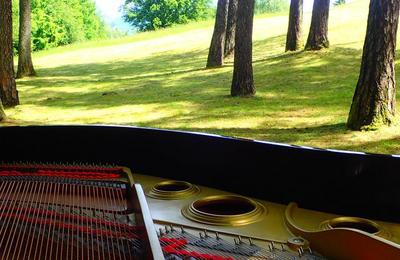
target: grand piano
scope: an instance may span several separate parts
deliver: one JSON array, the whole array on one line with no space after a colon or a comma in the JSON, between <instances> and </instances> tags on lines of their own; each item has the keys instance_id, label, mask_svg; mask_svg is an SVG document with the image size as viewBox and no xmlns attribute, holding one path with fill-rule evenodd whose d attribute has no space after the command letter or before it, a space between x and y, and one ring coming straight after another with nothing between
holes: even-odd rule
<instances>
[{"instance_id":1,"label":"grand piano","mask_svg":"<svg viewBox=\"0 0 400 260\"><path fill-rule=\"evenodd\" d=\"M74 126L28 126L0 128L0 183L34 182L56 183L45 200L47 216L37 214L36 218L46 218L47 224L40 228L32 228L31 235L26 235L28 242L30 236L56 234L47 247L34 257L23 257L24 253L2 255L5 259L12 255L22 259L64 258L66 252L76 252L78 258L111 259L348 259L400 259L400 157L395 155L383 155L315 148L227 137L217 135L123 126L78 125ZM0 230L0 248L13 252L25 248L9 249L1 237L10 235L9 223L16 223L15 232L22 235L27 221L38 222L40 226L43 221L28 219L9 220L19 214L30 214L24 205L42 205L38 195L32 195L30 204L23 199L22 188L8 193L0 187L0 221L5 231ZM134 230L143 235L119 233L103 233L95 229L72 228L74 235L61 234L61 226L48 220L48 216L66 217L72 220L78 218L83 223L102 223L109 228ZM78 194L71 190L61 196L57 187L68 185L74 187L88 187L87 193L80 193L82 203L61 207L61 198L50 204L50 197L70 196L78 200ZM91 184L111 194L98 202L94 202ZM111 201L108 208L102 208L114 192L119 196L115 204L128 206L115 213ZM129 212L129 208L140 217L144 232L139 227L135 228ZM73 245L67 247L61 242L64 238ZM105 245L102 235L110 239L110 245ZM103 218L98 214L95 210L102 210ZM8 205L6 210L2 207L2 203ZM146 241L139 245L134 241ZM19 205L17 210L11 205Z\"/></svg>"}]
</instances>

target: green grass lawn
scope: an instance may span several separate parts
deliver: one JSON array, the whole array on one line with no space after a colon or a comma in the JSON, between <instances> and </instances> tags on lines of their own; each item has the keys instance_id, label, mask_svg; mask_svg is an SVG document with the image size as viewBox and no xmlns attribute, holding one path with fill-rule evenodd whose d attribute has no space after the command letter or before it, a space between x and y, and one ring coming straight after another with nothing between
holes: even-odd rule
<instances>
[{"instance_id":1,"label":"green grass lawn","mask_svg":"<svg viewBox=\"0 0 400 260\"><path fill-rule=\"evenodd\" d=\"M5 110L10 120L5 124L91 124L98 123L131 125L205 132L318 147L386 153L400 153L400 126L387 127L377 131L367 132L353 132L346 129L345 124L357 80L368 11L368 0L359 0L331 10L329 37L332 46L328 51L284 53L287 15L262 16L256 18L254 33L254 65L257 93L254 98L233 98L229 96L232 73L232 60L220 69L204 70L212 31L212 21L186 25L155 32L146 33L120 39L72 45L34 54L34 61L39 77L18 80L21 103L18 107ZM309 28L310 14L305 15L305 28Z\"/></svg>"}]
</instances>

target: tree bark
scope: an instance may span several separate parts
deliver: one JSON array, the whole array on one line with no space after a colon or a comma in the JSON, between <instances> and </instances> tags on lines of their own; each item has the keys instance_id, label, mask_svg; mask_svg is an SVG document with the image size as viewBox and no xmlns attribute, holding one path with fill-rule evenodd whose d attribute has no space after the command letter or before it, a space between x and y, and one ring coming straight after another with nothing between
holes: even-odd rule
<instances>
[{"instance_id":1,"label":"tree bark","mask_svg":"<svg viewBox=\"0 0 400 260\"><path fill-rule=\"evenodd\" d=\"M235 46L235 36L236 30L237 16L238 4L238 0L229 0L228 17L227 21L227 25L225 41L224 56L225 58L233 54Z\"/></svg>"},{"instance_id":2,"label":"tree bark","mask_svg":"<svg viewBox=\"0 0 400 260\"><path fill-rule=\"evenodd\" d=\"M254 6L254 0L247 0L245 1L239 1L237 14L238 16L236 31L235 42L234 67L233 78L231 88L231 96L253 96L256 92L253 80L252 53L252 40L253 28Z\"/></svg>"},{"instance_id":3,"label":"tree bark","mask_svg":"<svg viewBox=\"0 0 400 260\"><path fill-rule=\"evenodd\" d=\"M218 67L223 65L224 57L224 49L226 32L229 0L219 0L218 3L216 17L214 30L210 47L209 52L207 64L206 68Z\"/></svg>"},{"instance_id":4,"label":"tree bark","mask_svg":"<svg viewBox=\"0 0 400 260\"><path fill-rule=\"evenodd\" d=\"M369 9L369 13L367 29L359 78L351 107L347 124L349 128L354 130L369 129L373 129L383 124L390 125L394 120L396 105L395 57L396 51L396 43L399 14L399 0L371 0Z\"/></svg>"},{"instance_id":5,"label":"tree bark","mask_svg":"<svg viewBox=\"0 0 400 260\"><path fill-rule=\"evenodd\" d=\"M302 34L303 12L303 0L291 0L290 8L289 21L286 44L286 51L294 51L298 50L303 47L302 46Z\"/></svg>"},{"instance_id":6,"label":"tree bark","mask_svg":"<svg viewBox=\"0 0 400 260\"><path fill-rule=\"evenodd\" d=\"M1 100L0 98L0 122L5 120L6 118L6 114L5 114Z\"/></svg>"},{"instance_id":7,"label":"tree bark","mask_svg":"<svg viewBox=\"0 0 400 260\"><path fill-rule=\"evenodd\" d=\"M36 75L33 65L32 61L31 52L31 0L19 0L20 11L19 32L19 50L17 78L21 78L25 76L32 76Z\"/></svg>"},{"instance_id":8,"label":"tree bark","mask_svg":"<svg viewBox=\"0 0 400 260\"><path fill-rule=\"evenodd\" d=\"M328 22L329 14L330 0L314 0L313 8L311 25L305 49L308 50L319 50L323 48L329 48L328 31Z\"/></svg>"},{"instance_id":9,"label":"tree bark","mask_svg":"<svg viewBox=\"0 0 400 260\"><path fill-rule=\"evenodd\" d=\"M12 40L12 0L0 0L0 67L0 98L5 108L6 107L10 107L18 105L19 103L18 93L16 88L16 84L14 76L14 65L13 61Z\"/></svg>"}]
</instances>

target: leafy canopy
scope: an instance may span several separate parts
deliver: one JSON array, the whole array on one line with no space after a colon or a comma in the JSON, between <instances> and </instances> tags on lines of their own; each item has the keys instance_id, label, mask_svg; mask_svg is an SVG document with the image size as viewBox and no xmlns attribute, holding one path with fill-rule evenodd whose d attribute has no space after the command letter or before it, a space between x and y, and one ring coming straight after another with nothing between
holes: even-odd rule
<instances>
[{"instance_id":1,"label":"leafy canopy","mask_svg":"<svg viewBox=\"0 0 400 260\"><path fill-rule=\"evenodd\" d=\"M93 0L31 0L32 10L32 49L35 51L68 44L81 41L103 38L107 37L107 32L103 22L97 13L95 4ZM18 35L19 7L18 0L13 0L13 18L14 48L17 49L18 45Z\"/></svg>"},{"instance_id":2,"label":"leafy canopy","mask_svg":"<svg viewBox=\"0 0 400 260\"><path fill-rule=\"evenodd\" d=\"M256 0L256 4L255 9L256 13L273 13L285 11L289 9L289 1L285 0Z\"/></svg>"},{"instance_id":3,"label":"leafy canopy","mask_svg":"<svg viewBox=\"0 0 400 260\"><path fill-rule=\"evenodd\" d=\"M336 0L334 3L335 7L336 6L342 5L346 3L346 0Z\"/></svg>"},{"instance_id":4,"label":"leafy canopy","mask_svg":"<svg viewBox=\"0 0 400 260\"><path fill-rule=\"evenodd\" d=\"M142 31L155 30L161 28L169 27L175 24L183 24L189 21L203 19L208 15L210 6L210 0L125 0L123 7L125 21L134 26L137 30Z\"/></svg>"}]
</instances>

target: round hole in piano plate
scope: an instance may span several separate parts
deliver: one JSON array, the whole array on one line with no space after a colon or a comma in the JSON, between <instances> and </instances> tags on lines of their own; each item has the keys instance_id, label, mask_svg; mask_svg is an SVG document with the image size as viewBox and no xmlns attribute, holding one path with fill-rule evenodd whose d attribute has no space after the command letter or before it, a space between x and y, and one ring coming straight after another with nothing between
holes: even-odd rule
<instances>
[{"instance_id":1,"label":"round hole in piano plate","mask_svg":"<svg viewBox=\"0 0 400 260\"><path fill-rule=\"evenodd\" d=\"M257 205L251 201L242 197L226 196L224 197L219 197L209 200L199 200L193 203L193 207L200 212L208 214L228 216L233 215L238 215L245 214L251 212L256 209Z\"/></svg>"},{"instance_id":2,"label":"round hole in piano plate","mask_svg":"<svg viewBox=\"0 0 400 260\"><path fill-rule=\"evenodd\" d=\"M192 184L187 182L181 181L167 180L169 181L165 181L155 184L152 188L148 193L147 195L150 197L158 199L170 200L183 199L191 196L199 192L199 188L196 186Z\"/></svg>"},{"instance_id":3,"label":"round hole in piano plate","mask_svg":"<svg viewBox=\"0 0 400 260\"><path fill-rule=\"evenodd\" d=\"M341 217L329 220L328 225L331 228L347 228L359 230L368 233L373 234L377 234L381 231L381 227L376 223L367 219L351 217Z\"/></svg>"},{"instance_id":4,"label":"round hole in piano plate","mask_svg":"<svg viewBox=\"0 0 400 260\"><path fill-rule=\"evenodd\" d=\"M210 196L195 201L182 210L182 214L189 219L202 223L214 225L227 226L235 226L246 225L258 221L266 211L265 207L255 201L242 196L230 195L218 195L216 196Z\"/></svg>"},{"instance_id":5,"label":"round hole in piano plate","mask_svg":"<svg viewBox=\"0 0 400 260\"><path fill-rule=\"evenodd\" d=\"M165 182L156 184L154 187L156 189L160 191L168 192L172 192L183 191L190 189L192 186L191 184L186 182L180 181L173 181L168 182Z\"/></svg>"}]
</instances>

